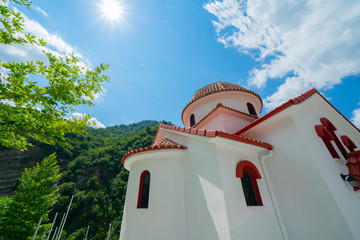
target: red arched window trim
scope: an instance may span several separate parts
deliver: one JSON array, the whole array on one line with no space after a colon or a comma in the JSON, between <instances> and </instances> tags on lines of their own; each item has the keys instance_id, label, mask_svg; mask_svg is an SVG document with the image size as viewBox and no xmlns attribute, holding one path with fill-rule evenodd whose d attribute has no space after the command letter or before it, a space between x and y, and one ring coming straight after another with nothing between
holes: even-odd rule
<instances>
[{"instance_id":1,"label":"red arched window trim","mask_svg":"<svg viewBox=\"0 0 360 240\"><path fill-rule=\"evenodd\" d=\"M251 184L254 192L256 203L258 206L262 206L263 204L258 186L256 179L260 179L262 178L258 170L254 164L250 162L245 160L246 161L241 161L237 164L236 169L236 177L239 178L243 178L243 171L244 169L249 176L251 180Z\"/></svg>"},{"instance_id":2,"label":"red arched window trim","mask_svg":"<svg viewBox=\"0 0 360 240\"><path fill-rule=\"evenodd\" d=\"M341 140L344 145L348 148L350 152L354 152L357 147L356 145L348 136L344 135L342 137L341 135Z\"/></svg>"},{"instance_id":3,"label":"red arched window trim","mask_svg":"<svg viewBox=\"0 0 360 240\"><path fill-rule=\"evenodd\" d=\"M139 190L138 195L137 208L142 208L141 203L142 199L143 195L142 197L143 192L144 182L145 175L148 174L150 175L150 172L148 170L144 170L146 171L143 171L140 177ZM147 197L149 197L148 195Z\"/></svg>"},{"instance_id":4,"label":"red arched window trim","mask_svg":"<svg viewBox=\"0 0 360 240\"><path fill-rule=\"evenodd\" d=\"M328 150L334 159L335 158L340 158L338 154L335 149L331 143L331 141L334 141L334 138L328 130L322 125L316 125L315 128L317 135L322 139Z\"/></svg>"},{"instance_id":5,"label":"red arched window trim","mask_svg":"<svg viewBox=\"0 0 360 240\"><path fill-rule=\"evenodd\" d=\"M236 171L236 177L238 178L242 178L243 176L243 170L246 170L250 176L255 178L256 179L260 179L262 178L259 172L254 164L248 161L244 160L245 161L241 161L237 164Z\"/></svg>"},{"instance_id":6,"label":"red arched window trim","mask_svg":"<svg viewBox=\"0 0 360 240\"><path fill-rule=\"evenodd\" d=\"M335 133L336 129L337 131L336 127L326 118L324 117L320 119L321 124L328 130L333 137L335 143L338 148L346 160L347 158L347 152L341 143L339 139Z\"/></svg>"}]
</instances>

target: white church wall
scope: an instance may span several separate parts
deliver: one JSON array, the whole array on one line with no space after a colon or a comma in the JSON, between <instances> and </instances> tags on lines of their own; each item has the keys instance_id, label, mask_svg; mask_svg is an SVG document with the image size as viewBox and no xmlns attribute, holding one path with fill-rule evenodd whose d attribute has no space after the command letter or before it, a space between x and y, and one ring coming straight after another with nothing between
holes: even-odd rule
<instances>
[{"instance_id":1,"label":"white church wall","mask_svg":"<svg viewBox=\"0 0 360 240\"><path fill-rule=\"evenodd\" d=\"M328 184L329 178L323 178L336 168L336 163L330 162L326 162L331 156L322 142L317 136L314 127L315 126L314 119L321 117L319 111L308 111L311 109L304 110L304 104L292 107L291 111L283 112L247 132L243 135L264 141L270 142L274 147L274 156L266 160L265 163L269 173L271 183L277 199L281 214L284 220L285 226L290 239L356 239L354 233L349 229L348 224ZM330 177L337 185L341 184L339 172ZM319 157L326 158L325 162L320 162ZM293 114L294 117L286 114ZM322 171L329 172L324 174ZM329 166L324 167L324 164Z\"/></svg>"},{"instance_id":2,"label":"white church wall","mask_svg":"<svg viewBox=\"0 0 360 240\"><path fill-rule=\"evenodd\" d=\"M216 115L216 116L200 126L198 127L202 129L212 130L214 129L228 133L235 133L236 131L250 123L253 119L252 117L251 121L249 116L249 120L245 120L246 117L242 118L239 119L239 114L233 114L226 111L227 112L222 112Z\"/></svg>"},{"instance_id":3,"label":"white church wall","mask_svg":"<svg viewBox=\"0 0 360 240\"><path fill-rule=\"evenodd\" d=\"M241 147L232 147L222 144L217 144L217 154L222 180L222 184L224 193L229 225L232 239L283 239L279 225L274 211L273 204L268 191L257 153L253 151L242 150L249 146L245 144ZM257 180L258 185L263 204L263 206L247 206L242 188L241 180L236 177L236 165L243 160L249 161L254 164L263 178Z\"/></svg>"},{"instance_id":4,"label":"white church wall","mask_svg":"<svg viewBox=\"0 0 360 240\"><path fill-rule=\"evenodd\" d=\"M135 239L151 239L155 240L162 239L168 239L181 240L185 239L184 218L184 209L183 198L184 194L183 187L183 164L184 150L160 150L137 154L129 158L125 161L132 161L130 164L130 171L125 203L121 234L120 239L124 240ZM150 174L149 204L147 209L137 208L140 175L144 170L148 170Z\"/></svg>"},{"instance_id":5,"label":"white church wall","mask_svg":"<svg viewBox=\"0 0 360 240\"><path fill-rule=\"evenodd\" d=\"M189 137L187 144L188 148L186 157L184 161L184 190L185 194L184 199L185 213L186 235L185 239L189 240L208 239L206 240L217 239L231 239L229 229L226 212L221 180L218 167L217 156L214 145L202 139Z\"/></svg>"},{"instance_id":6,"label":"white church wall","mask_svg":"<svg viewBox=\"0 0 360 240\"><path fill-rule=\"evenodd\" d=\"M335 144L333 144L341 159L334 159L330 154L323 142L309 126L320 125L320 118L325 117L333 123L337 129L335 132L339 139L342 135L346 135L352 139L359 149L360 133L355 129L340 115L319 96L314 96L313 101L308 101L303 107L305 112L309 113L307 117L297 117L298 121L296 122L301 134L310 139L307 143L314 156L314 161L322 177L346 222L356 239L360 239L360 229L357 223L360 221L360 192L354 192L352 187L341 179L340 174L348 174L348 170L345 164L346 161Z\"/></svg>"}]
</instances>

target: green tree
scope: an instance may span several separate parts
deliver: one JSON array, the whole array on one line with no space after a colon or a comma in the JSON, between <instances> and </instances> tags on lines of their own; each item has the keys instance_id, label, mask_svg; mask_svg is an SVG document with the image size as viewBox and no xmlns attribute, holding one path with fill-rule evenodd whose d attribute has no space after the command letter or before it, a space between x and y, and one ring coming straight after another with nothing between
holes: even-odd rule
<instances>
[{"instance_id":1,"label":"green tree","mask_svg":"<svg viewBox=\"0 0 360 240\"><path fill-rule=\"evenodd\" d=\"M101 64L92 70L80 66L79 61L74 55L59 57L49 52L44 52L47 59L46 63L40 61L16 62L5 62L0 59L0 144L7 147L23 150L32 144L28 142L29 138L48 144L54 144L63 139L65 133L69 132L73 133L82 131L83 127L90 124L88 114L80 119L73 117L66 119L67 114L74 111L74 106L81 105L93 105L95 95L101 91L101 83L109 79L103 73L109 66ZM0 30L0 44L10 45L19 44L34 44L45 47L45 42L28 33L23 33L24 19L20 13L11 9L8 4L13 3L25 6L29 8L31 4L31 0L0 0L0 21L3 26Z\"/></svg>"},{"instance_id":2,"label":"green tree","mask_svg":"<svg viewBox=\"0 0 360 240\"><path fill-rule=\"evenodd\" d=\"M59 168L56 164L56 157L54 153L48 157L44 159L40 165L39 164L31 169L26 169L20 178L20 182L15 193L13 195L0 198L0 239L27 239L33 235L40 217L43 217L43 222L48 220L48 214L51 208L55 203L58 196L58 188L55 182L60 178ZM40 232L45 230L48 225L42 225Z\"/></svg>"}]
</instances>

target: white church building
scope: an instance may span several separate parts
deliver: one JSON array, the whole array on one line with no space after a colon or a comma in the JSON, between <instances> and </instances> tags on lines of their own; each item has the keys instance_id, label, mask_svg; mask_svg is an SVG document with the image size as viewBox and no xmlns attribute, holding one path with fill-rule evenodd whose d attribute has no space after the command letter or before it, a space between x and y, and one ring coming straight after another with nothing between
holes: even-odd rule
<instances>
[{"instance_id":1,"label":"white church building","mask_svg":"<svg viewBox=\"0 0 360 240\"><path fill-rule=\"evenodd\" d=\"M184 109L181 116L185 127L172 126L161 124L151 146L131 151L123 157L122 162L126 169L130 171L120 236L120 240L210 240L214 239L303 240L319 240L360 239L360 193L359 189L360 171L360 131L333 106L315 89L311 89L260 117L262 106L262 99L258 94L238 85L224 82L216 82L198 90Z\"/></svg>"}]
</instances>

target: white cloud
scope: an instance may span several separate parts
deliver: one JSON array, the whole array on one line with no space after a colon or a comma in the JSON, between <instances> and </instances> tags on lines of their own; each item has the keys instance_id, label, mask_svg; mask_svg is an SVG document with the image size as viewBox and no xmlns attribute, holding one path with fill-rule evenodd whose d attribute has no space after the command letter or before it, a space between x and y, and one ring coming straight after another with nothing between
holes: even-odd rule
<instances>
[{"instance_id":1,"label":"white cloud","mask_svg":"<svg viewBox=\"0 0 360 240\"><path fill-rule=\"evenodd\" d=\"M94 94L94 102L96 103L100 103L103 99L103 98L106 94L106 89L102 87L101 88L100 92ZM85 96L82 97L86 100L92 100L89 97Z\"/></svg>"},{"instance_id":2,"label":"white cloud","mask_svg":"<svg viewBox=\"0 0 360 240\"><path fill-rule=\"evenodd\" d=\"M33 6L33 8L41 13L45 16L49 16L48 15L44 10L37 6Z\"/></svg>"},{"instance_id":3,"label":"white cloud","mask_svg":"<svg viewBox=\"0 0 360 240\"><path fill-rule=\"evenodd\" d=\"M312 87L320 89L327 89L341 83L341 79L347 76L358 74L360 70L360 50L359 46L360 32L360 1L356 0L343 1L339 0L328 1L324 0L302 0L296 1L290 0L286 1L282 0L226 0L220 1L216 0L210 3L203 5L208 11L218 17L218 22L213 22L218 35L218 40L228 47L236 47L239 51L252 55L261 64L250 72L249 83L258 87L264 87L268 79L275 79L283 82L274 94L266 98L264 102L267 109L271 109L288 99Z\"/></svg>"},{"instance_id":4,"label":"white cloud","mask_svg":"<svg viewBox=\"0 0 360 240\"><path fill-rule=\"evenodd\" d=\"M76 49L66 42L58 35L49 33L41 24L36 21L29 18L25 14L21 13L24 19L23 33L30 33L38 38L42 38L47 43L46 47L35 45L26 44L22 45L21 44L11 45L0 45L0 55L2 56L2 60L7 61L30 61L39 60L47 63L47 59L43 52L49 52L53 54L58 57L63 57L66 55L70 55L74 54L80 61L78 65L87 69L91 68L90 67L90 61L77 52ZM20 10L15 9L16 12Z\"/></svg>"},{"instance_id":5,"label":"white cloud","mask_svg":"<svg viewBox=\"0 0 360 240\"><path fill-rule=\"evenodd\" d=\"M91 122L95 124L93 125L89 125L92 127L97 129L100 128L106 128L104 124L103 124L95 118L93 117L92 116L89 120L89 122ZM72 114L72 117L79 118L79 119L84 117L85 115L85 113L80 113L76 112Z\"/></svg>"},{"instance_id":6,"label":"white cloud","mask_svg":"<svg viewBox=\"0 0 360 240\"><path fill-rule=\"evenodd\" d=\"M357 127L360 129L360 108L356 109L355 109L352 114L351 122Z\"/></svg>"}]
</instances>

